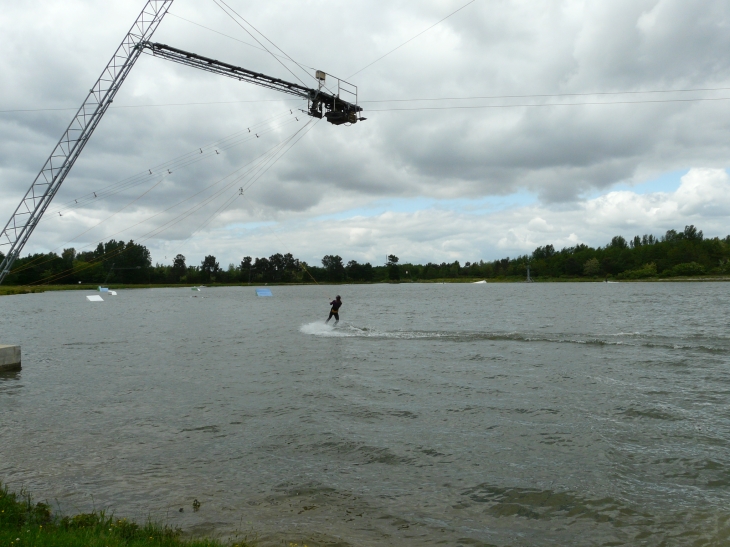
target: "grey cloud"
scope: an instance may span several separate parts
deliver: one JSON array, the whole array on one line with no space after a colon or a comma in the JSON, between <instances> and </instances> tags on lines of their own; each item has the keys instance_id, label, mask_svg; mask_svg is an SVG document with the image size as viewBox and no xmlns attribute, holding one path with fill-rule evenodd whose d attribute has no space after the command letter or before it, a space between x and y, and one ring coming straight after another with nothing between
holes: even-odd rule
<instances>
[{"instance_id":1,"label":"grey cloud","mask_svg":"<svg viewBox=\"0 0 730 547\"><path fill-rule=\"evenodd\" d=\"M237 201L218 222L242 222L294 218L298 221L391 197L467 197L500 196L526 189L551 206L576 202L584 193L691 166L725 167L730 114L727 102L682 104L589 106L402 112L366 112L369 121L347 128L320 123L268 172L249 194L253 207ZM541 5L502 0L476 3L354 78L363 99L374 99L583 92L717 86L729 86L730 5L720 0L692 4L678 0L562 1ZM57 199L59 203L100 188L282 112L303 106L273 92L147 57L141 58L116 100L115 105L283 99L277 102L109 110ZM0 57L2 109L17 107L77 107L143 4L118 0L101 4L79 0L20 3L3 1L6 16L0 23ZM346 0L309 2L233 0L233 5L296 60L345 77L463 4L458 1L373 2L354 6ZM0 115L0 222L7 219L72 116L73 111ZM295 127L286 126L186 169L178 169L164 183L110 221L111 229L136 223L144 213L158 211L220 179L290 135ZM292 76L268 54L204 30L171 15L163 23L155 39L286 79ZM171 12L251 43L251 39L212 5L176 0ZM532 98L430 103L362 103L368 108L617 100L613 97ZM147 187L141 186L78 212L84 219L104 218L137 197ZM31 240L40 249L82 230L65 221L54 231L42 231ZM163 234L173 240L184 239L197 224L191 220ZM389 239L387 232L374 232L368 237ZM194 217L201 222L216 205ZM312 76L291 67L306 82ZM87 237L100 237L109 231L97 230ZM175 210L154 220L172 218Z\"/></svg>"}]
</instances>

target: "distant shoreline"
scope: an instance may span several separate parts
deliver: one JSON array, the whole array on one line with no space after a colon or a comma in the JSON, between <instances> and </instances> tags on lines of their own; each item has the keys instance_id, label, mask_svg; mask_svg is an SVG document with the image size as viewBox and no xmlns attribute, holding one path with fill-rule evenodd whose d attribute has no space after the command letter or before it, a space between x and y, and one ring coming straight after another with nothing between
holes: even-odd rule
<instances>
[{"instance_id":1,"label":"distant shoreline","mask_svg":"<svg viewBox=\"0 0 730 547\"><path fill-rule=\"evenodd\" d=\"M445 278L443 279L391 282L321 282L319 286L370 285L431 284L474 284L484 280L488 284L495 284L526 283L524 279L507 278L495 279L469 278ZM28 286L0 285L0 296L8 296L59 291L98 291L98 285L50 285ZM661 277L637 279L620 279L611 278L607 280L616 283L649 283L666 282L670 283L685 282L730 282L730 276L687 276L685 277ZM114 290L178 288L189 288L201 286L193 284L109 284L108 288ZM213 283L204 286L208 288L239 287L284 286L318 286L313 283L281 283L272 282L260 284L237 283L229 284L219 284ZM605 283L605 279L589 279L579 278L542 278L533 279L533 283Z\"/></svg>"}]
</instances>

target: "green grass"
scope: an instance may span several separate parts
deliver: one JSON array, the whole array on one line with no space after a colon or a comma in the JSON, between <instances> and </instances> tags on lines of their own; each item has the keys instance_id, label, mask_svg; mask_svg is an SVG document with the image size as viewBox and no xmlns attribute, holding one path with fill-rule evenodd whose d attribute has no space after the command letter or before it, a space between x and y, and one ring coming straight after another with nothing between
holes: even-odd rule
<instances>
[{"instance_id":1,"label":"green grass","mask_svg":"<svg viewBox=\"0 0 730 547\"><path fill-rule=\"evenodd\" d=\"M0 547L142 547L146 546L165 547L222 547L226 544L216 540L184 538L179 530L149 522L143 525L124 519L118 519L101 512L81 514L72 517L55 515L46 503L33 503L29 495L10 493L5 486L0 485ZM250 547L250 543L238 542L230 547Z\"/></svg>"},{"instance_id":2,"label":"green grass","mask_svg":"<svg viewBox=\"0 0 730 547\"><path fill-rule=\"evenodd\" d=\"M51 291L72 291L76 290L91 291L97 291L99 284L69 284L67 285L28 285L24 286L16 285L0 285L0 296L40 293ZM194 285L177 285L169 284L147 285L138 285L110 284L112 285L103 285L113 290L122 289L137 289L183 287L190 287Z\"/></svg>"},{"instance_id":3,"label":"green grass","mask_svg":"<svg viewBox=\"0 0 730 547\"><path fill-rule=\"evenodd\" d=\"M48 291L79 290L97 290L98 285L46 285L30 286L8 285L0 285L0 296L37 293L42 293Z\"/></svg>"}]
</instances>

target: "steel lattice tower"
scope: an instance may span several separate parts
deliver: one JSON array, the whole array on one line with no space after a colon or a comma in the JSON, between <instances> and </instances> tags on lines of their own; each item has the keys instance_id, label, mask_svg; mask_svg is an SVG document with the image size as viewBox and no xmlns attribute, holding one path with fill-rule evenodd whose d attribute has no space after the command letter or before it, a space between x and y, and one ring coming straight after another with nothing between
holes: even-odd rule
<instances>
[{"instance_id":1,"label":"steel lattice tower","mask_svg":"<svg viewBox=\"0 0 730 547\"><path fill-rule=\"evenodd\" d=\"M92 88L84 102L3 230L0 234L0 251L7 251L0 267L0 284L4 280L29 238L106 111L142 52L141 44L150 40L174 0L148 0L141 13Z\"/></svg>"}]
</instances>

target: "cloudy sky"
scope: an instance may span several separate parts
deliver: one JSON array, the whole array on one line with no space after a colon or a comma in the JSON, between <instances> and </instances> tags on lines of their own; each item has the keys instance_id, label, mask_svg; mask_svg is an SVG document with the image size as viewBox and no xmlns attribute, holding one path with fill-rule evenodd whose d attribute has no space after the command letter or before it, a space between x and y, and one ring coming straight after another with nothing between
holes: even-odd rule
<instances>
[{"instance_id":1,"label":"cloudy sky","mask_svg":"<svg viewBox=\"0 0 730 547\"><path fill-rule=\"evenodd\" d=\"M226 0L231 7L304 68L283 60L288 69L264 50L212 0L176 0L153 40L285 79L297 77L312 86L314 67L356 83L367 121L348 127L313 122L299 110L307 105L278 93L142 55L23 253L92 246L110 238L141 241L153 251L153 261L165 262L182 252L192 264L213 253L224 266L246 255L261 256L288 252L315 263L326 253L380 264L390 252L407 261L475 261L525 254L542 245L604 244L614 235L658 234L693 223L710 236L730 234L730 3L723 0L554 0L542 3L520 0L464 0L309 0ZM4 225L145 2L139 0L43 0L31 3L0 0L0 221ZM364 70L366 66L462 7L460 11Z\"/></svg>"}]
</instances>

